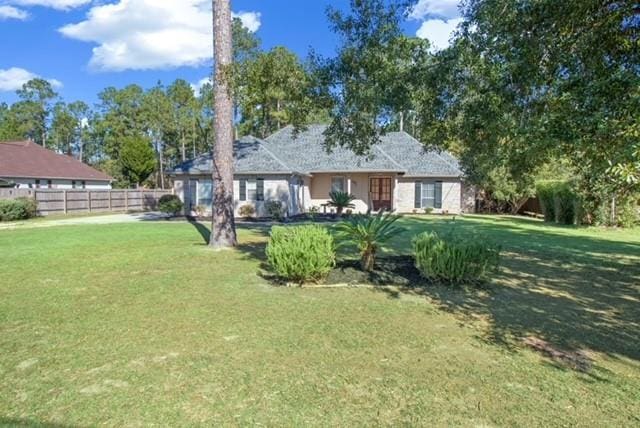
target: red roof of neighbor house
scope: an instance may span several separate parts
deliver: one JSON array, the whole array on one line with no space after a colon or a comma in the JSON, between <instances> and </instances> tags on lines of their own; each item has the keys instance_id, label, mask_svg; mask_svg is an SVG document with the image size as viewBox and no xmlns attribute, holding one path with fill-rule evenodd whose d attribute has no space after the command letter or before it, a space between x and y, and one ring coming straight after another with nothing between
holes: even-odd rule
<instances>
[{"instance_id":1,"label":"red roof of neighbor house","mask_svg":"<svg viewBox=\"0 0 640 428\"><path fill-rule=\"evenodd\" d=\"M14 142L0 142L0 177L9 178L42 178L75 179L105 181L112 181L112 177L85 164L69 156L58 154L30 141L16 141Z\"/></svg>"}]
</instances>

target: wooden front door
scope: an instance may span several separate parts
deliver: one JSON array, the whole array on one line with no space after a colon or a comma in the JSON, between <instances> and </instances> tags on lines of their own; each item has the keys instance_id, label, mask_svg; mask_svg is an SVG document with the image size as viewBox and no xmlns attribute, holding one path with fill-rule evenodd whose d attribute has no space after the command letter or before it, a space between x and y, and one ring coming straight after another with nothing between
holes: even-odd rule
<instances>
[{"instance_id":1,"label":"wooden front door","mask_svg":"<svg viewBox=\"0 0 640 428\"><path fill-rule=\"evenodd\" d=\"M373 211L384 210L392 210L392 195L391 178L387 177L374 177L370 179L370 197Z\"/></svg>"}]
</instances>

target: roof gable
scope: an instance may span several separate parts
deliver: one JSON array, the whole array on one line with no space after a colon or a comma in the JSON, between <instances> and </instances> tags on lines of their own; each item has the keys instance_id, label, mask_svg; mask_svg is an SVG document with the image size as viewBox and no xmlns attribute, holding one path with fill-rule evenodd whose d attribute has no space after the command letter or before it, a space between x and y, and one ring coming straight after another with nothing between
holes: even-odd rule
<instances>
[{"instance_id":1,"label":"roof gable","mask_svg":"<svg viewBox=\"0 0 640 428\"><path fill-rule=\"evenodd\" d=\"M75 179L102 181L111 181L112 177L98 170L93 168L74 158L56 153L30 141L13 141L11 142L0 142L0 177L13 178Z\"/></svg>"}]
</instances>

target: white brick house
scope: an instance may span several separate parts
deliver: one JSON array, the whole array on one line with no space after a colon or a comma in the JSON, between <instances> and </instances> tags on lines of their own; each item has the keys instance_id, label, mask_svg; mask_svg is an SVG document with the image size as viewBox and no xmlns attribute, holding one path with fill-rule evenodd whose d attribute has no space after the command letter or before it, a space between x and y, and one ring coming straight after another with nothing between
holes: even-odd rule
<instances>
[{"instance_id":1,"label":"white brick house","mask_svg":"<svg viewBox=\"0 0 640 428\"><path fill-rule=\"evenodd\" d=\"M386 133L374 148L371 157L361 157L346 149L339 147L328 153L324 147L324 125L314 125L294 136L293 127L287 127L263 140L253 137L245 137L234 144L235 163L234 198L237 216L241 206L248 204L254 206L259 216L264 215L265 200L280 200L290 216L306 212L312 207L329 210L326 206L330 190L342 190L356 196L354 212L364 212L368 210L389 209L402 213L421 212L427 207L436 212L458 213L473 210L467 203L463 204L463 183L458 161L449 153L430 150L405 132ZM212 195L212 160L210 155L205 155L177 166L170 172L175 178L175 192L184 202L187 213L200 209L210 211Z\"/></svg>"}]
</instances>

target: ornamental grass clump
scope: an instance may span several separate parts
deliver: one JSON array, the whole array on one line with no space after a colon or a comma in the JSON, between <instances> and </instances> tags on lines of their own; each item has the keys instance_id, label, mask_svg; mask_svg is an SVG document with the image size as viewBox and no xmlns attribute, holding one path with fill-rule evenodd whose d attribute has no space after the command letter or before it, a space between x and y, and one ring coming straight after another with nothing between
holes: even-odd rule
<instances>
[{"instance_id":1,"label":"ornamental grass clump","mask_svg":"<svg viewBox=\"0 0 640 428\"><path fill-rule=\"evenodd\" d=\"M276 226L272 228L270 239L266 248L267 261L277 275L283 279L301 284L307 282L318 282L325 278L334 267L336 262L335 246L333 237L326 228L316 225L307 225L292 227Z\"/></svg>"},{"instance_id":2,"label":"ornamental grass clump","mask_svg":"<svg viewBox=\"0 0 640 428\"><path fill-rule=\"evenodd\" d=\"M434 232L424 232L414 238L413 243L416 267L424 277L432 281L438 281L451 284L480 283L486 281L490 273L497 271L500 257L500 247L489 242L485 239L480 237L461 237L452 233L441 236Z\"/></svg>"}]
</instances>

